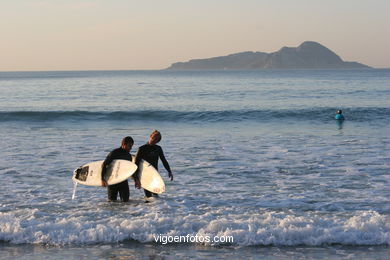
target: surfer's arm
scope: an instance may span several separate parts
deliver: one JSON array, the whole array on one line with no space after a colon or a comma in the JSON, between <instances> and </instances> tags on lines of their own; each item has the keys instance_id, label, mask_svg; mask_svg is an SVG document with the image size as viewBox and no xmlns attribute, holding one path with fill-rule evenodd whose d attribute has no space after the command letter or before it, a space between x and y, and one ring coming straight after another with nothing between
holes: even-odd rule
<instances>
[{"instance_id":1,"label":"surfer's arm","mask_svg":"<svg viewBox=\"0 0 390 260\"><path fill-rule=\"evenodd\" d=\"M133 175L133 179L135 180L139 180L139 169L140 161L142 160L142 156L143 152L142 148L140 147L137 152L135 156L135 162L134 162L138 167L136 171Z\"/></svg>"},{"instance_id":2,"label":"surfer's arm","mask_svg":"<svg viewBox=\"0 0 390 260\"><path fill-rule=\"evenodd\" d=\"M107 169L107 166L110 165L113 160L113 152L110 152L107 156L105 160L102 165L102 172L101 177L102 181L106 181L104 179Z\"/></svg>"},{"instance_id":3,"label":"surfer's arm","mask_svg":"<svg viewBox=\"0 0 390 260\"><path fill-rule=\"evenodd\" d=\"M141 158L142 160L141 154L141 150L143 150L139 148L135 156L134 161L134 162L138 167L136 171L132 176L132 180L133 179L135 183L135 187L138 189L142 188L141 187L141 184L139 178L139 165Z\"/></svg>"},{"instance_id":4,"label":"surfer's arm","mask_svg":"<svg viewBox=\"0 0 390 260\"><path fill-rule=\"evenodd\" d=\"M159 155L160 158L165 168L168 172L169 177L170 177L172 181L173 179L173 177L171 169L168 162L165 157L163 152L162 148L160 148Z\"/></svg>"}]
</instances>

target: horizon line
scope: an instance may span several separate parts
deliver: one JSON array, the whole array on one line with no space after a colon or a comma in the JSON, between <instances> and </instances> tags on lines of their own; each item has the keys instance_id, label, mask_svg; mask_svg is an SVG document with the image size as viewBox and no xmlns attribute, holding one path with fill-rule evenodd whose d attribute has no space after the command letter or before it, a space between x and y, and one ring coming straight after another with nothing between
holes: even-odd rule
<instances>
[{"instance_id":1,"label":"horizon line","mask_svg":"<svg viewBox=\"0 0 390 260\"><path fill-rule=\"evenodd\" d=\"M237 71L283 71L306 70L311 70L315 71L322 70L332 70L336 71L357 70L359 71L364 70L383 70L390 69L390 67L379 68L375 67L369 67L371 68L366 68L344 69L290 69L247 69L239 70L241 69L231 70L214 70L210 69L198 70L173 70L165 68L166 69L79 69L81 70L74 69L66 70L68 69L61 70L63 69L57 70L0 70L0 73L26 72L112 72L141 71L171 71L176 72L181 71L185 72L186 71L214 71L227 72L232 71L230 72Z\"/></svg>"}]
</instances>

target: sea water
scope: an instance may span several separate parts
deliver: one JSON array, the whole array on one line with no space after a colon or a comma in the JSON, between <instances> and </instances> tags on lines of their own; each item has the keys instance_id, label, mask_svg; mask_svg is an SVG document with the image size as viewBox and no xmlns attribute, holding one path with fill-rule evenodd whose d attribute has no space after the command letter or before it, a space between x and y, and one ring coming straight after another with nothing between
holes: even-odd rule
<instances>
[{"instance_id":1,"label":"sea water","mask_svg":"<svg viewBox=\"0 0 390 260\"><path fill-rule=\"evenodd\" d=\"M154 259L199 258L221 259L294 258L385 258L390 252L390 70L308 70L201 72L135 71L0 72L0 172L2 187L0 191L0 251L3 258L77 259L81 258L122 257ZM92 161L101 160L113 149L119 147L122 137L129 135L136 141L132 153L145 143L154 128L162 132L161 144L175 176L170 182L162 164L159 169L166 182L166 192L156 201L145 205L142 191L135 189L133 181L129 181L131 202L127 203L108 203L106 188L79 185L73 195L72 171L79 166ZM157 235L176 236L196 235L203 236L231 236L233 243L159 243L154 240ZM337 109L343 109L346 120L341 122L333 119Z\"/></svg>"}]
</instances>

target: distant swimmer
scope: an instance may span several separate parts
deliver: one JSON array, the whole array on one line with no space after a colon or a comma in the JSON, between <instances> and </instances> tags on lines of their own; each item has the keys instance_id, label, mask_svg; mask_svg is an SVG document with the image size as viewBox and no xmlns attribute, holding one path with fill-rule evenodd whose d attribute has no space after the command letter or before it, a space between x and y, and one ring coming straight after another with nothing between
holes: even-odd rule
<instances>
[{"instance_id":1,"label":"distant swimmer","mask_svg":"<svg viewBox=\"0 0 390 260\"><path fill-rule=\"evenodd\" d=\"M111 185L107 185L107 183L104 179L107 168L113 161L118 159L132 161L132 157L130 151L134 143L133 137L128 136L122 139L121 147L115 149L108 154L102 166L102 186L107 187L108 195L108 201L116 201L118 193L122 202L126 202L129 201L130 191L129 193L128 181L126 180L117 184ZM135 185L138 190L141 186L139 181L138 176L134 176Z\"/></svg>"},{"instance_id":2,"label":"distant swimmer","mask_svg":"<svg viewBox=\"0 0 390 260\"><path fill-rule=\"evenodd\" d=\"M168 172L168 175L172 182L173 179L173 175L168 162L165 157L163 151L161 147L157 145L161 140L162 137L159 131L155 130L150 136L148 143L140 147L139 148L136 155L135 164L139 165L141 160L144 160L151 164L154 168L158 169L158 159L160 158L165 168ZM145 189L144 190L146 198L149 198L153 196L158 196L158 195L149 191ZM137 171L134 175L136 175L136 178L139 178Z\"/></svg>"},{"instance_id":3,"label":"distant swimmer","mask_svg":"<svg viewBox=\"0 0 390 260\"><path fill-rule=\"evenodd\" d=\"M342 110L337 110L337 112L335 116L335 119L338 120L344 120L345 118L343 114L342 115Z\"/></svg>"}]
</instances>

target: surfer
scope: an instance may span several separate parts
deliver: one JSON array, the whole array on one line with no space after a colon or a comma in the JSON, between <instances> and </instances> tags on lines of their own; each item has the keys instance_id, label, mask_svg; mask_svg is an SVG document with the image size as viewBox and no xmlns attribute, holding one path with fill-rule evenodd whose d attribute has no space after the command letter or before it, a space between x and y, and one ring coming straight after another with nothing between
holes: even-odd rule
<instances>
[{"instance_id":1,"label":"surfer","mask_svg":"<svg viewBox=\"0 0 390 260\"><path fill-rule=\"evenodd\" d=\"M137 152L135 159L135 165L139 166L141 159L145 160L158 170L158 159L160 158L165 168L168 172L169 177L173 182L173 175L168 162L165 157L163 151L161 147L157 145L161 140L162 137L159 131L155 130L150 136L148 143L140 147ZM145 197L149 198L153 196L157 197L157 194L144 189ZM134 174L138 180L139 178L139 173L137 169L137 172Z\"/></svg>"},{"instance_id":2,"label":"surfer","mask_svg":"<svg viewBox=\"0 0 390 260\"><path fill-rule=\"evenodd\" d=\"M335 117L336 120L344 120L345 119L343 113L342 115L342 110L337 110Z\"/></svg>"},{"instance_id":3,"label":"surfer","mask_svg":"<svg viewBox=\"0 0 390 260\"><path fill-rule=\"evenodd\" d=\"M115 149L108 154L102 166L102 186L107 187L108 195L108 201L116 201L118 193L122 202L128 202L130 194L129 190L128 181L126 180L120 183L112 185L107 185L107 183L104 179L108 165L110 165L112 161L118 159L132 161L132 157L130 151L134 143L133 137L128 136L122 139L120 148ZM132 179L134 179L136 188L140 189L141 185L137 175Z\"/></svg>"}]
</instances>

